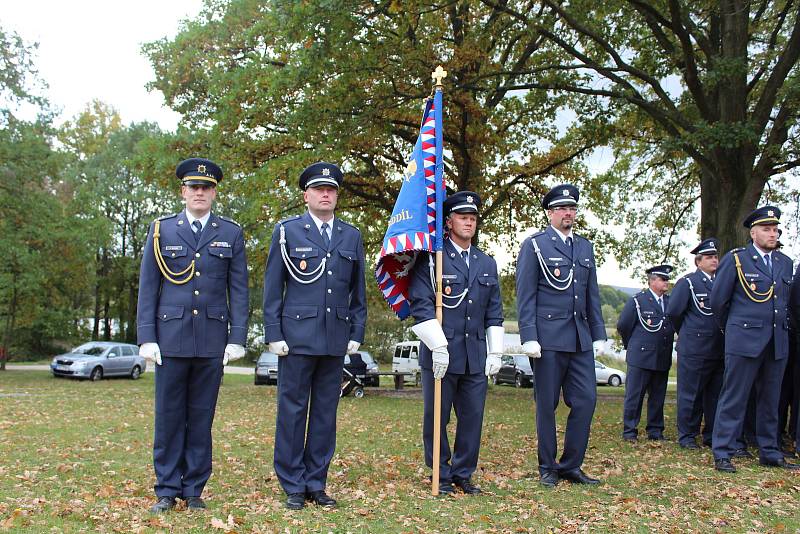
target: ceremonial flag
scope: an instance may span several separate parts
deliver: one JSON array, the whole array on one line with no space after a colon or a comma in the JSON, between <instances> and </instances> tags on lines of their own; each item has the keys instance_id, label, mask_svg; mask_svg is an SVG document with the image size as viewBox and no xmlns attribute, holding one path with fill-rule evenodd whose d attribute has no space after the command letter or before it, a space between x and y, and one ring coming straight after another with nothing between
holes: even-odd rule
<instances>
[{"instance_id":1,"label":"ceremonial flag","mask_svg":"<svg viewBox=\"0 0 800 534\"><path fill-rule=\"evenodd\" d=\"M438 88L426 103L419 135L404 173L402 185L388 224L375 272L376 280L383 295L389 305L402 321L411 313L408 302L408 288L413 267L420 251L433 252L443 249L443 227L442 206L445 196L442 156L442 92Z\"/></svg>"}]
</instances>

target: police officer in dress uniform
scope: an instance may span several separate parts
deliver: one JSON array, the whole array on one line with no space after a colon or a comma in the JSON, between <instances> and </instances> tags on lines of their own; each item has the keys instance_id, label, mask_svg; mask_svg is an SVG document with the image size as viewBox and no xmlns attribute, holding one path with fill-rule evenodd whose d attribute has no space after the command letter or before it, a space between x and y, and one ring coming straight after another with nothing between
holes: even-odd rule
<instances>
[{"instance_id":1,"label":"police officer in dress uniform","mask_svg":"<svg viewBox=\"0 0 800 534\"><path fill-rule=\"evenodd\" d=\"M299 183L308 212L279 221L274 228L265 274L263 306L265 337L271 351L279 356L278 393L274 459L275 472L287 496L286 505L290 510L303 508L306 500L325 507L334 507L337 502L326 494L327 471L335 449L336 417L343 371L344 355L356 352L364 338L366 317L365 259L361 233L357 228L334 216L339 189L344 177L338 166L323 161L308 166L300 175Z\"/></svg>"},{"instance_id":2,"label":"police officer in dress uniform","mask_svg":"<svg viewBox=\"0 0 800 534\"><path fill-rule=\"evenodd\" d=\"M765 206L753 211L744 221L744 227L749 228L752 241L747 247L735 249L725 255L718 270L711 299L712 310L719 326L725 331L725 366L723 383L713 433L713 452L716 470L727 472L736 472L731 458L742 430L744 416L751 388L755 387L756 409L756 438L759 449L760 465L797 470L800 466L786 462L778 445L778 404L780 388L788 353L788 313L792 274L792 260L777 249L777 231L781 213L777 207Z\"/></svg>"},{"instance_id":3,"label":"police officer in dress uniform","mask_svg":"<svg viewBox=\"0 0 800 534\"><path fill-rule=\"evenodd\" d=\"M648 413L646 431L649 440L659 441L664 440L664 417L663 410L668 380L668 373L671 366L674 335L674 329L666 314L670 299L666 294L669 284L669 278L673 269L670 265L657 265L646 270L649 288L631 297L624 307L617 324L617 328L626 349L627 372L623 413L623 438L627 441L636 441L638 436L637 427L640 419L644 396L648 394Z\"/></svg>"},{"instance_id":4,"label":"police officer in dress uniform","mask_svg":"<svg viewBox=\"0 0 800 534\"><path fill-rule=\"evenodd\" d=\"M221 168L208 159L192 158L181 162L176 169L186 207L182 212L161 218L151 223L141 264L137 320L140 355L155 363L155 414L154 465L157 482L155 492L159 500L150 510L154 513L166 512L175 506L177 498L185 499L190 510L206 508L200 495L212 471L212 439L211 430L224 364L244 356L248 321L248 278L243 231L237 223L211 212L217 185L224 177Z\"/></svg>"},{"instance_id":5,"label":"police officer in dress uniform","mask_svg":"<svg viewBox=\"0 0 800 534\"><path fill-rule=\"evenodd\" d=\"M667 316L678 333L677 419L678 439L679 446L688 449L699 449L695 437L700 433L701 419L704 420L703 434L703 444L711 446L714 419L722 382L724 358L723 337L711 310L710 302L718 260L718 240L712 237L704 240L690 252L695 255L696 271L688 274L678 280L670 294Z\"/></svg>"},{"instance_id":6,"label":"police officer in dress uniform","mask_svg":"<svg viewBox=\"0 0 800 534\"><path fill-rule=\"evenodd\" d=\"M411 313L418 323L412 328L422 342L419 358L422 375L424 406L423 437L426 466L432 467L434 453L440 454L439 491L443 495L453 493L455 485L466 494L478 494L482 492L470 479L477 467L488 376L495 374L500 368L504 332L502 303L496 261L471 243L477 227L480 198L475 192L462 191L447 197L443 206L449 238L444 241L442 277L443 291L443 325L436 320L433 269L430 256L422 255L417 259L410 285L409 298ZM441 406L441 451L433 451L434 397L434 379L442 379ZM452 455L446 432L452 407L458 419Z\"/></svg>"},{"instance_id":7,"label":"police officer in dress uniform","mask_svg":"<svg viewBox=\"0 0 800 534\"><path fill-rule=\"evenodd\" d=\"M516 283L519 331L524 351L532 360L536 393L536 415L540 484L551 489L562 479L584 484L598 484L599 480L587 476L581 469L589 439L591 423L596 403L596 380L593 355L601 349L606 336L601 310L592 242L572 232L580 193L574 185L564 184L555 187L544 196L542 204L550 221L548 228L524 240L517 260ZM556 409L562 392L570 412L566 426L563 453L557 462Z\"/></svg>"}]
</instances>

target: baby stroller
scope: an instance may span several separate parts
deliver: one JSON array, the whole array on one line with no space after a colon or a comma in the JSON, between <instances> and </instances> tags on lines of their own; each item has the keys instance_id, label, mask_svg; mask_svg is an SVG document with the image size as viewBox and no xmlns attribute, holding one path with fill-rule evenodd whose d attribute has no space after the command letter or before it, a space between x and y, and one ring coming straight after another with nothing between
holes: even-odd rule
<instances>
[{"instance_id":1,"label":"baby stroller","mask_svg":"<svg viewBox=\"0 0 800 534\"><path fill-rule=\"evenodd\" d=\"M345 364L343 371L342 383L340 393L340 397L344 397L348 395L352 392L355 398L362 398L364 395L364 380L366 373L367 366L359 354L353 354L345 357Z\"/></svg>"}]
</instances>

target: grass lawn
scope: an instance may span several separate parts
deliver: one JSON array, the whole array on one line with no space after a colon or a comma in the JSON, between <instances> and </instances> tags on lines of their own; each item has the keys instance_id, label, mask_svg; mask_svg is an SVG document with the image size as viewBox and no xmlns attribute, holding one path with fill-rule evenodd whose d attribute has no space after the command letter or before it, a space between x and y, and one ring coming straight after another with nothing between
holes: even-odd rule
<instances>
[{"instance_id":1,"label":"grass lawn","mask_svg":"<svg viewBox=\"0 0 800 534\"><path fill-rule=\"evenodd\" d=\"M0 532L267 532L278 531L425 532L658 531L796 532L800 527L800 475L758 467L757 460L737 461L738 473L726 476L712 470L710 451L682 451L675 442L626 444L620 438L621 388L601 388L585 470L605 480L602 486L590 488L562 483L553 491L537 486L536 440L531 389L519 390L506 386L489 386L480 464L474 480L486 492L480 497L430 497L421 451L421 400L418 390L368 390L364 399L346 398L340 402L338 444L329 477L329 493L340 501L339 509L324 511L313 506L294 513L283 509L283 495L272 468L276 387L254 386L252 376L225 376L214 426L214 473L204 493L210 509L204 514L180 510L164 516L152 517L146 511L152 502L153 373L146 373L141 380L114 379L95 383L56 379L42 371L8 371L0 375ZM674 439L674 392L667 403L667 436ZM560 411L560 431L567 411Z\"/></svg>"}]
</instances>

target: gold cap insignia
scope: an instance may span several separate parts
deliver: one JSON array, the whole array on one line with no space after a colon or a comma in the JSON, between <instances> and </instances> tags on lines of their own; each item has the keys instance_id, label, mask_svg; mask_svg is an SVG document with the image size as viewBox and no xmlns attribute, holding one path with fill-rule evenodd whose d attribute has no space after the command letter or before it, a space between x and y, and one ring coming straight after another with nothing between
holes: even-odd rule
<instances>
[{"instance_id":1,"label":"gold cap insignia","mask_svg":"<svg viewBox=\"0 0 800 534\"><path fill-rule=\"evenodd\" d=\"M200 164L199 166L198 164L197 170L198 172L206 174L204 173L208 172L206 171L206 167L204 164Z\"/></svg>"}]
</instances>

